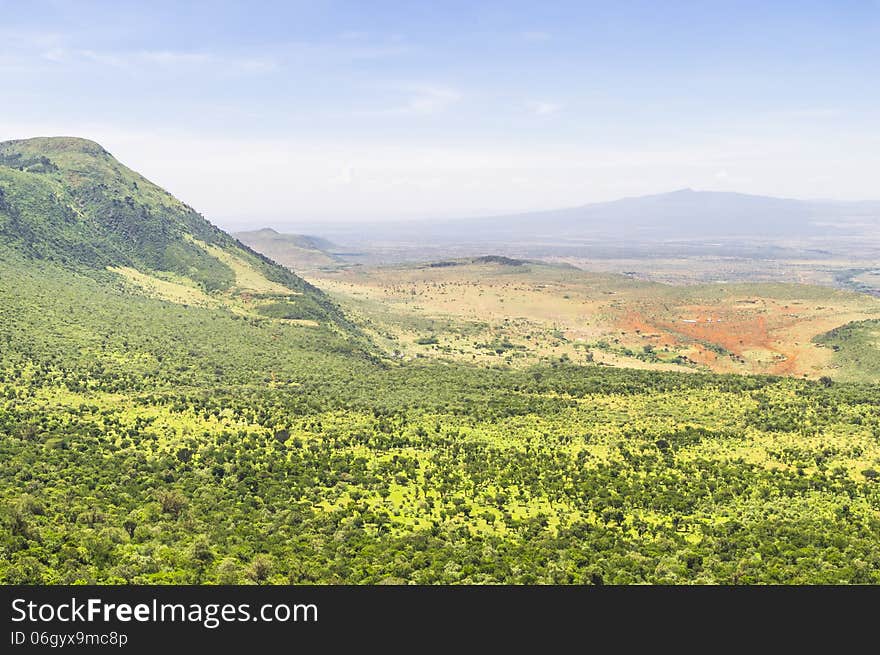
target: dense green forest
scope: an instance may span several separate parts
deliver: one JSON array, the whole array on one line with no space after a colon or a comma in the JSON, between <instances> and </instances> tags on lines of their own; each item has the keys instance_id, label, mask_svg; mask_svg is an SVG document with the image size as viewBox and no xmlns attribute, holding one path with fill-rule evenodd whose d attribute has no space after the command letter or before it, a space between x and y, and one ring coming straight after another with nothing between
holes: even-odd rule
<instances>
[{"instance_id":1,"label":"dense green forest","mask_svg":"<svg viewBox=\"0 0 880 655\"><path fill-rule=\"evenodd\" d=\"M49 265L26 267L7 256L2 265L0 340L0 477L3 499L0 576L4 582L443 582L880 582L880 396L874 386L815 383L785 379L657 373L564 365L518 371L437 364L386 364L331 331L152 300Z\"/></svg>"},{"instance_id":2,"label":"dense green forest","mask_svg":"<svg viewBox=\"0 0 880 655\"><path fill-rule=\"evenodd\" d=\"M319 291L203 227L189 267L116 251L116 233L93 225L103 214L96 210L71 230L94 229L102 237L95 255L70 245L90 243L47 228L32 239L13 237L43 209L22 210L44 188L55 198L70 192L57 157L14 162L8 148L0 187L0 385L0 581L7 584L106 583L880 583L880 390L876 385L749 376L648 372L559 362L520 370L421 360L386 360ZM183 276L216 304L175 302L149 294L107 266L130 266L167 281ZM314 321L264 310L239 288L256 272L288 287L292 306L307 299ZM225 289L203 278L215 263L198 264L209 250L198 242L229 249L254 268L231 276ZM66 207L84 206L74 193Z\"/></svg>"}]
</instances>

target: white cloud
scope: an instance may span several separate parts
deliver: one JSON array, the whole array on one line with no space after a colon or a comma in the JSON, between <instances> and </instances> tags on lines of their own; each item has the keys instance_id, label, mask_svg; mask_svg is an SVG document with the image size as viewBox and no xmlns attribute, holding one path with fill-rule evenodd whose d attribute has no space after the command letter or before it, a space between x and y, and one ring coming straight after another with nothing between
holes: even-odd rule
<instances>
[{"instance_id":1,"label":"white cloud","mask_svg":"<svg viewBox=\"0 0 880 655\"><path fill-rule=\"evenodd\" d=\"M56 63L62 63L69 60L69 51L62 48L57 48L57 47L46 51L42 54L42 58L48 61Z\"/></svg>"},{"instance_id":2,"label":"white cloud","mask_svg":"<svg viewBox=\"0 0 880 655\"><path fill-rule=\"evenodd\" d=\"M541 101L533 101L526 104L529 110L540 116L552 115L558 112L562 107L560 104L551 102Z\"/></svg>"},{"instance_id":3,"label":"white cloud","mask_svg":"<svg viewBox=\"0 0 880 655\"><path fill-rule=\"evenodd\" d=\"M456 90L449 87L426 85L418 85L408 88L410 95L402 106L392 109L392 113L423 114L431 114L444 111L461 100L462 95Z\"/></svg>"},{"instance_id":4,"label":"white cloud","mask_svg":"<svg viewBox=\"0 0 880 655\"><path fill-rule=\"evenodd\" d=\"M80 45L67 36L53 33L19 33L0 28L0 42L7 43L9 52L0 53L0 70L33 69L49 65L74 67L101 66L142 70L146 67L252 74L260 74L279 70L286 64L307 64L313 67L315 61L342 63L395 58L412 52L414 48L401 35L394 35L378 40L363 32L344 33L327 41L294 41L248 51L234 52L191 50L176 50L94 49Z\"/></svg>"},{"instance_id":5,"label":"white cloud","mask_svg":"<svg viewBox=\"0 0 880 655\"><path fill-rule=\"evenodd\" d=\"M133 60L131 55L127 55L123 53L99 52L88 49L76 49L60 47L54 47L42 53L41 58L46 61L59 65L94 64L116 67L122 67L131 64Z\"/></svg>"},{"instance_id":6,"label":"white cloud","mask_svg":"<svg viewBox=\"0 0 880 655\"><path fill-rule=\"evenodd\" d=\"M97 65L117 68L142 70L146 68L226 72L239 73L262 73L271 72L279 68L279 63L271 57L231 56L194 51L151 50L135 51L97 51L89 49L54 47L41 52L40 59L55 65Z\"/></svg>"},{"instance_id":7,"label":"white cloud","mask_svg":"<svg viewBox=\"0 0 880 655\"><path fill-rule=\"evenodd\" d=\"M218 58L209 54L196 52L176 52L175 51L148 51L131 54L129 58L135 62L147 62L159 64L165 66L187 66L194 65L198 66L216 62Z\"/></svg>"},{"instance_id":8,"label":"white cloud","mask_svg":"<svg viewBox=\"0 0 880 655\"><path fill-rule=\"evenodd\" d=\"M354 180L354 171L352 166L347 164L342 167L336 180L341 184L346 185L351 185Z\"/></svg>"},{"instance_id":9,"label":"white cloud","mask_svg":"<svg viewBox=\"0 0 880 655\"><path fill-rule=\"evenodd\" d=\"M394 58L411 53L415 48L399 35L394 35L380 39L372 38L370 34L363 32L348 32L340 35L335 39L324 41L300 42L292 42L278 48L276 53L280 58L289 57L308 60L320 59L325 62L367 61Z\"/></svg>"}]
</instances>

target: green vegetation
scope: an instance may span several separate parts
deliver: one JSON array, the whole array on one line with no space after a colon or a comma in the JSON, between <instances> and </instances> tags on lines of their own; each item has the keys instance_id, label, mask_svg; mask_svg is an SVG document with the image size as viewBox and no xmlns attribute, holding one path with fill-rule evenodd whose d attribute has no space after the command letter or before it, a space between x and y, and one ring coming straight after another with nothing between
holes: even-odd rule
<instances>
[{"instance_id":1,"label":"green vegetation","mask_svg":"<svg viewBox=\"0 0 880 655\"><path fill-rule=\"evenodd\" d=\"M235 233L234 235L240 242L269 257L273 260L293 270L308 268L333 267L341 263L332 251L339 251L340 247L324 239L312 236L291 234L282 234L266 227L265 229Z\"/></svg>"},{"instance_id":2,"label":"green vegetation","mask_svg":"<svg viewBox=\"0 0 880 655\"><path fill-rule=\"evenodd\" d=\"M0 476L3 507L0 577L4 582L367 582L402 580L430 583L473 582L879 582L880 538L880 414L876 387L753 377L679 374L560 365L514 371L444 364L390 364L374 358L328 327L309 328L147 298L49 264L6 258L2 265L0 340Z\"/></svg>"},{"instance_id":3,"label":"green vegetation","mask_svg":"<svg viewBox=\"0 0 880 655\"><path fill-rule=\"evenodd\" d=\"M317 290L264 262L205 228L183 230L164 247L188 243L234 272L229 292L210 288L198 279L126 251L102 213L64 223L67 182L41 176L63 175L69 164L47 146L40 159L1 169L3 196L0 248L0 582L7 583L619 583L880 583L880 408L877 385L752 376L660 372L553 363L516 368L424 359L384 359ZM175 302L147 292L105 266L136 268L170 284L188 278L212 303ZM315 304L315 324L291 322L288 310L305 298ZM288 286L288 294L255 290L267 280ZM16 231L29 226L42 236L33 246ZM87 249L86 229L104 237ZM55 202L60 208L54 217L42 213Z\"/></svg>"},{"instance_id":4,"label":"green vegetation","mask_svg":"<svg viewBox=\"0 0 880 655\"><path fill-rule=\"evenodd\" d=\"M301 314L338 323L345 322L337 308L319 291L293 273L249 249L215 227L188 206L123 165L93 141L73 138L41 138L0 143L0 249L36 260L54 262L90 272L108 267L131 267L143 272L168 272L190 279L207 293L227 291L235 288L237 273L224 258L290 291L300 292Z\"/></svg>"},{"instance_id":5,"label":"green vegetation","mask_svg":"<svg viewBox=\"0 0 880 655\"><path fill-rule=\"evenodd\" d=\"M874 295L878 295L878 270L871 268L847 268L835 272L833 276L833 280L836 285L842 288Z\"/></svg>"},{"instance_id":6,"label":"green vegetation","mask_svg":"<svg viewBox=\"0 0 880 655\"><path fill-rule=\"evenodd\" d=\"M880 320L863 320L848 323L815 338L813 342L834 349L834 362L840 371L839 378L845 380L865 382L874 380L880 370Z\"/></svg>"}]
</instances>

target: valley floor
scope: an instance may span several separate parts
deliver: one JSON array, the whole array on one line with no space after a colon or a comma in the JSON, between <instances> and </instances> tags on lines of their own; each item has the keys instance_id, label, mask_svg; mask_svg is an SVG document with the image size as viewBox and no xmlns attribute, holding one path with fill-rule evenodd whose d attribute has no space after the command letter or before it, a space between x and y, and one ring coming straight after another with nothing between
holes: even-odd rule
<instances>
[{"instance_id":1,"label":"valley floor","mask_svg":"<svg viewBox=\"0 0 880 655\"><path fill-rule=\"evenodd\" d=\"M846 323L880 318L880 298L818 286L770 283L672 286L608 274L589 273L572 267L494 258L479 258L422 264L315 271L306 274L314 284L327 291L368 329L375 340L399 358L439 358L493 365L523 366L562 360L576 363L659 370L785 375L817 379L824 376L844 380L876 380L878 373L868 357L861 366L851 358L845 361L821 336Z\"/></svg>"},{"instance_id":2,"label":"valley floor","mask_svg":"<svg viewBox=\"0 0 880 655\"><path fill-rule=\"evenodd\" d=\"M547 351L516 366L505 365L511 350L502 340L493 355L471 345L461 357L417 357L418 349L455 345L454 330L396 305L437 303L448 311L462 306L450 327L458 330L467 311L483 312L490 320L517 302L516 316L543 293L531 285L555 283L573 317L609 290L622 295L644 290L633 282L597 283L592 296L549 278L528 284L499 270L484 274L485 288L439 278L416 285L404 276L360 299L371 312L387 293L390 318L368 326L375 334L399 324L438 343L406 344L401 357L383 359L337 328L153 298L107 274L76 274L57 266L0 260L0 578L3 583L619 583L880 583L880 407L877 386L775 377L682 373L575 364L553 345L545 327L519 328ZM461 335L461 343L487 339L492 327ZM689 296L667 310L671 316L695 303ZM602 306L613 321L621 318L609 298ZM559 344L571 342L559 315ZM826 299L797 297L814 309ZM735 313L739 294L727 306Z\"/></svg>"}]
</instances>

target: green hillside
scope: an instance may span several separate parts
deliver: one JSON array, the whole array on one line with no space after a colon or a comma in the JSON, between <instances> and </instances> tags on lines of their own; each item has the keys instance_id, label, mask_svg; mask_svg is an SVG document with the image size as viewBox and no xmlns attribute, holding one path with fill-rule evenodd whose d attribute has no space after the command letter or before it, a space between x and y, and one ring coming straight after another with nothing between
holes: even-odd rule
<instances>
[{"instance_id":1,"label":"green hillside","mask_svg":"<svg viewBox=\"0 0 880 655\"><path fill-rule=\"evenodd\" d=\"M835 367L840 371L839 378L846 381L865 382L875 381L880 370L880 321L871 319L847 323L815 338L814 342L833 349L834 353L833 360Z\"/></svg>"},{"instance_id":2,"label":"green hillside","mask_svg":"<svg viewBox=\"0 0 880 655\"><path fill-rule=\"evenodd\" d=\"M200 214L122 164L99 145L84 139L62 137L0 142L0 248L21 254L29 259L58 263L79 270L131 269L150 276L165 274L166 283L190 285L205 293L248 291L263 293L266 306L284 303L288 317L343 324L344 320L336 307L319 291L288 270L254 252L205 220Z\"/></svg>"},{"instance_id":3,"label":"green hillside","mask_svg":"<svg viewBox=\"0 0 880 655\"><path fill-rule=\"evenodd\" d=\"M234 235L238 240L275 261L293 270L332 266L341 262L332 252L341 248L322 238L305 235L280 233L270 228L266 228L258 230L238 232Z\"/></svg>"},{"instance_id":4,"label":"green hillside","mask_svg":"<svg viewBox=\"0 0 880 655\"><path fill-rule=\"evenodd\" d=\"M880 583L880 386L757 376L656 372L572 364L562 359L521 369L421 360L382 360L319 291L249 251L88 142L65 139L4 143L0 251L0 583L194 583L562 583ZM294 317L305 298L315 319Z\"/></svg>"}]
</instances>

